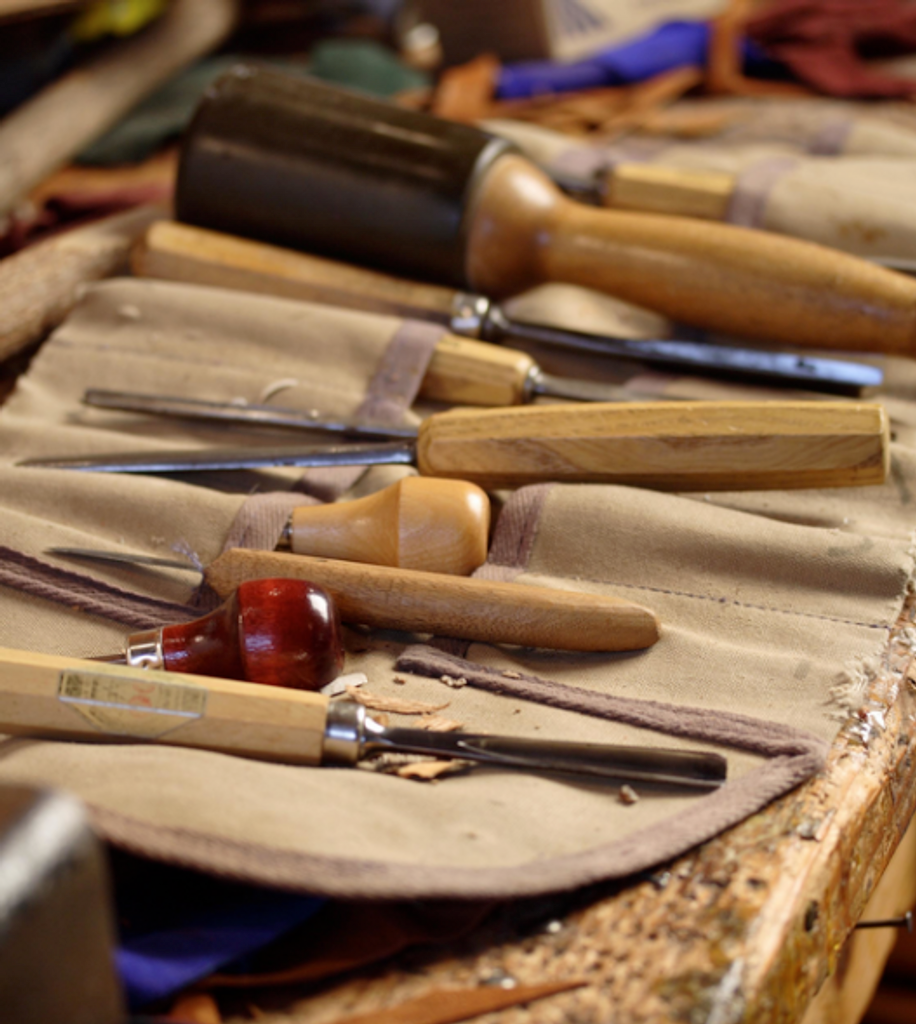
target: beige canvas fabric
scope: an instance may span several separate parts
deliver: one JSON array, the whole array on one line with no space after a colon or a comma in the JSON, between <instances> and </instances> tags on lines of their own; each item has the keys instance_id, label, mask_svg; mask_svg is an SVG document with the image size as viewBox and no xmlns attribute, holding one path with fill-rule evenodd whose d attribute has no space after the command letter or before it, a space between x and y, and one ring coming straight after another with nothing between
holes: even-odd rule
<instances>
[{"instance_id":1,"label":"beige canvas fabric","mask_svg":"<svg viewBox=\"0 0 916 1024\"><path fill-rule=\"evenodd\" d=\"M871 136L875 148L827 146L818 146L774 130L768 138L762 129L744 136L737 133L712 140L678 142L661 137L629 137L609 142L578 140L538 126L504 120L488 122L486 127L515 141L532 159L558 174L587 179L612 171L617 163L649 163L674 168L720 172L734 176L735 184L726 219L733 224L790 235L865 257L916 260L916 204L911 183L916 179L916 126L909 128L849 120L838 115L824 124L833 126L836 137ZM882 132L892 133L897 140L909 140L909 144L879 146L876 137Z\"/></svg>"},{"instance_id":2,"label":"beige canvas fabric","mask_svg":"<svg viewBox=\"0 0 916 1024\"><path fill-rule=\"evenodd\" d=\"M816 772L845 712L833 691L865 677L898 614L912 570L910 492L916 453L897 444L894 481L882 488L768 494L675 495L604 485L537 485L505 495L483 577L623 596L654 608L663 623L663 639L647 652L589 655L459 644L403 634L351 632L346 671L366 673L370 693L424 702L467 729L537 737L719 750L729 757L729 785L709 796L682 795L640 787L637 804L622 803L615 786L477 767L429 785L368 769L296 768L199 751L131 743L115 746L10 738L0 743L0 779L61 786L85 800L103 837L144 855L253 881L348 897L513 896L550 891L623 875L660 863L736 822ZM406 395L400 373L380 372L412 328L397 320L200 288L120 279L95 286L39 353L0 415L0 645L80 656L116 650L131 621L189 617L197 581L188 575L74 564L44 552L53 543L161 553L186 550L205 566L228 541L266 543L277 523L257 526L259 510L313 500L296 471L212 475L193 481L27 469L12 464L26 456L230 442L232 431L86 409L79 400L87 385L255 401L282 385L272 401L346 415L366 408L367 394L397 410ZM359 481L363 489L378 488L392 475L377 469ZM423 375L420 357L398 363L407 375Z\"/></svg>"}]
</instances>

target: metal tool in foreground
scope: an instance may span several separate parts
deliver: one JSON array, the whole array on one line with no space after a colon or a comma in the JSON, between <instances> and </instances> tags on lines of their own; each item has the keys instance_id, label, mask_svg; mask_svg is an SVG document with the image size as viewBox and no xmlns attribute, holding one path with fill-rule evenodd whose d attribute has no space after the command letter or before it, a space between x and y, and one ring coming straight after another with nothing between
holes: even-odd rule
<instances>
[{"instance_id":1,"label":"metal tool in foreground","mask_svg":"<svg viewBox=\"0 0 916 1024\"><path fill-rule=\"evenodd\" d=\"M424 397L460 404L508 405L522 403L537 395L587 401L635 400L641 397L630 389L584 381L574 381L544 373L525 353L473 344L465 338L499 343L515 338L565 350L708 377L854 395L882 384L881 368L855 361L675 339L637 339L557 327L513 318L504 307L485 296L397 277L350 264L166 220L152 224L132 255L132 269L140 276L242 290L442 323L455 337L445 337L434 353L420 392Z\"/></svg>"},{"instance_id":2,"label":"metal tool in foreground","mask_svg":"<svg viewBox=\"0 0 916 1024\"><path fill-rule=\"evenodd\" d=\"M118 928L110 898L112 881L104 847L94 832L88 810L68 793L6 784L0 790L0 1016L5 1024L127 1024L124 995L113 955Z\"/></svg>"},{"instance_id":3,"label":"metal tool in foreground","mask_svg":"<svg viewBox=\"0 0 916 1024\"><path fill-rule=\"evenodd\" d=\"M670 785L701 792L716 789L726 781L727 761L717 753L593 744L385 727L368 717L363 706L349 701L330 701L323 695L297 690L259 687L246 682L123 669L91 662L0 648L0 695L8 699L0 701L0 731L59 739L144 741L214 750L253 758L300 765L351 765L381 752L398 752L464 760L514 770L569 773L586 778Z\"/></svg>"},{"instance_id":4,"label":"metal tool in foreground","mask_svg":"<svg viewBox=\"0 0 916 1024\"><path fill-rule=\"evenodd\" d=\"M392 432L399 441L323 446L240 447L199 450L121 452L85 457L55 456L22 460L21 466L113 472L164 473L285 467L392 464L415 465L422 476L464 479L486 488L514 487L543 481L613 483L680 491L807 488L880 484L886 479L889 462L889 427L882 405L862 402L685 401L620 404L546 405L483 410L455 409L427 417L409 440L403 427ZM263 410L249 412L229 402L216 410L222 419L245 424L262 422ZM286 426L315 430L314 416L292 410L276 410Z\"/></svg>"}]
</instances>

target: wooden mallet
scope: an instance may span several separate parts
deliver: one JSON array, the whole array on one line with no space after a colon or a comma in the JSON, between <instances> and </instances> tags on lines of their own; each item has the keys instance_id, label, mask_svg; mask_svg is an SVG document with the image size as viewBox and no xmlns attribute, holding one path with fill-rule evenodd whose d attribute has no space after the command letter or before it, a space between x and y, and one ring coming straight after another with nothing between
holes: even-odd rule
<instances>
[{"instance_id":1,"label":"wooden mallet","mask_svg":"<svg viewBox=\"0 0 916 1024\"><path fill-rule=\"evenodd\" d=\"M916 342L916 281L835 250L783 236L698 219L599 209L566 198L552 181L505 141L475 128L404 109L301 76L240 64L214 84L199 106L182 146L176 193L177 218L195 225L311 251L501 298L550 280L586 286L658 311L677 321L721 332L798 345L911 354Z\"/></svg>"}]
</instances>

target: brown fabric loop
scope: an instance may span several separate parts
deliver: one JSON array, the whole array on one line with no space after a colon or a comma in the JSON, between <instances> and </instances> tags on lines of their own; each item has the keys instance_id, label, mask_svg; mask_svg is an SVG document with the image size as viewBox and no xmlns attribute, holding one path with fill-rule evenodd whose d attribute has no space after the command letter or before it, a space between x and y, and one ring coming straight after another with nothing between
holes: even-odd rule
<instances>
[{"instance_id":1,"label":"brown fabric loop","mask_svg":"<svg viewBox=\"0 0 916 1024\"><path fill-rule=\"evenodd\" d=\"M527 700L574 712L609 719L671 735L735 747L767 757L805 757L813 772L821 768L828 746L816 737L796 729L734 713L619 697L520 673L508 677L501 671L480 666L440 651L418 645L407 649L395 663L398 670L430 677L464 678L468 684L500 695Z\"/></svg>"},{"instance_id":2,"label":"brown fabric loop","mask_svg":"<svg viewBox=\"0 0 916 1024\"><path fill-rule=\"evenodd\" d=\"M770 193L780 178L793 169L798 163L797 158L780 156L762 160L747 167L738 177L726 214L726 220L735 225L753 228L761 228Z\"/></svg>"},{"instance_id":3,"label":"brown fabric loop","mask_svg":"<svg viewBox=\"0 0 916 1024\"><path fill-rule=\"evenodd\" d=\"M43 562L6 547L0 547L0 584L40 598L58 603L138 629L152 628L166 623L186 621L198 613L192 605L175 604L143 596Z\"/></svg>"},{"instance_id":4,"label":"brown fabric loop","mask_svg":"<svg viewBox=\"0 0 916 1024\"><path fill-rule=\"evenodd\" d=\"M240 508L230 528L223 546L223 551L235 548L271 550L278 545L292 510L300 506L318 503L317 499L294 492L272 492L264 494L251 495Z\"/></svg>"},{"instance_id":5,"label":"brown fabric loop","mask_svg":"<svg viewBox=\"0 0 916 1024\"><path fill-rule=\"evenodd\" d=\"M415 320L404 320L394 334L367 387L365 398L356 413L356 421L365 423L399 424L417 396L434 350L445 332L442 326ZM316 468L304 474L297 485L297 490L302 490L324 501L334 501L356 483L366 467Z\"/></svg>"}]
</instances>

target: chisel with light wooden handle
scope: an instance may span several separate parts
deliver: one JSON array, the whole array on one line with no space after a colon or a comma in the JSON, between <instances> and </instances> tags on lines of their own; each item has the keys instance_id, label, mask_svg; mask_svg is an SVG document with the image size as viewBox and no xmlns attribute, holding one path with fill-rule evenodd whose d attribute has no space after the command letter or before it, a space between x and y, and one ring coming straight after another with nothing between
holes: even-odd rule
<instances>
[{"instance_id":1,"label":"chisel with light wooden handle","mask_svg":"<svg viewBox=\"0 0 916 1024\"><path fill-rule=\"evenodd\" d=\"M912 354L916 351L916 282L847 254L792 238L703 220L595 208L571 200L508 142L469 126L450 122L309 79L251 66L239 66L208 89L183 140L176 191L177 218L201 226L307 250L498 297L516 294L543 282L557 281L590 287L662 313L675 321L725 333L799 345Z\"/></svg>"},{"instance_id":2,"label":"chisel with light wooden handle","mask_svg":"<svg viewBox=\"0 0 916 1024\"><path fill-rule=\"evenodd\" d=\"M414 464L423 476L464 479L486 488L521 486L543 481L613 483L680 491L808 488L881 484L887 477L890 456L888 419L881 404L860 402L688 401L621 404L552 405L480 410L455 409L429 416L418 428L396 428L397 441L316 446L246 447L127 452L73 457L56 456L22 460L21 466L90 471L151 473L303 466ZM249 421L245 406L200 402L220 413L220 420L260 423L264 407L255 408ZM274 408L284 426L314 430L321 425L310 414ZM363 428L364 432L384 437L385 428Z\"/></svg>"},{"instance_id":3,"label":"chisel with light wooden handle","mask_svg":"<svg viewBox=\"0 0 916 1024\"><path fill-rule=\"evenodd\" d=\"M658 783L700 791L716 789L726 781L727 759L713 752L560 741L382 726L366 714L364 707L353 701L332 701L316 693L208 677L102 666L95 662L0 648L0 732L39 738L130 743L146 742L201 749L286 764L348 766L379 752L409 753L464 760L517 770L558 772L622 781Z\"/></svg>"},{"instance_id":4,"label":"chisel with light wooden handle","mask_svg":"<svg viewBox=\"0 0 916 1024\"><path fill-rule=\"evenodd\" d=\"M203 570L205 581L220 594L231 595L243 583L268 578L302 580L321 587L331 596L342 620L350 624L446 635L465 640L571 650L605 651L642 649L656 643L660 628L655 614L642 606L614 597L520 584L452 576L436 572L253 549L229 549ZM192 563L116 550L54 547L48 553L95 561L146 565L200 572Z\"/></svg>"},{"instance_id":5,"label":"chisel with light wooden handle","mask_svg":"<svg viewBox=\"0 0 916 1024\"><path fill-rule=\"evenodd\" d=\"M572 380L544 373L526 353L469 339L499 342L513 337L551 347L705 376L849 394L880 385L884 376L878 367L852 361L675 339L638 339L592 333L511 318L502 307L483 296L418 281L411 281L352 264L162 219L151 226L132 251L131 266L137 276L254 292L364 311L428 320L448 327L433 354L419 391L424 398L456 404L493 405L521 404L538 395L588 401L634 400L640 396L631 390L591 381Z\"/></svg>"}]
</instances>

